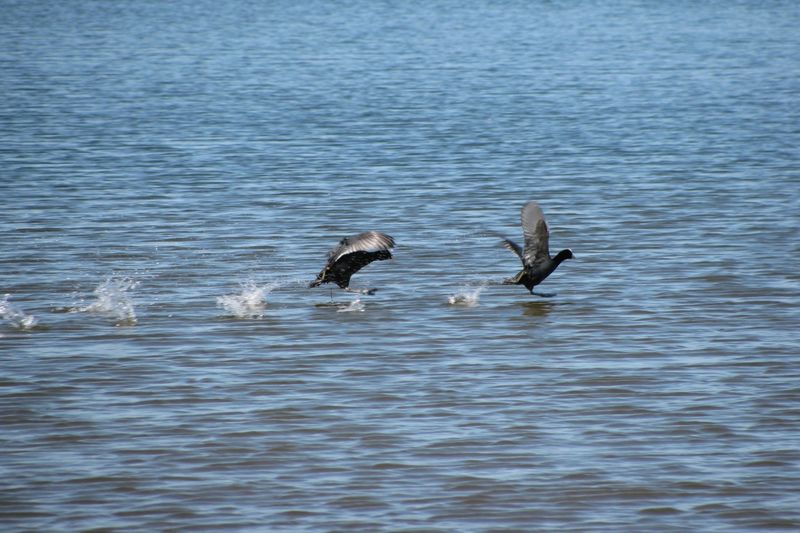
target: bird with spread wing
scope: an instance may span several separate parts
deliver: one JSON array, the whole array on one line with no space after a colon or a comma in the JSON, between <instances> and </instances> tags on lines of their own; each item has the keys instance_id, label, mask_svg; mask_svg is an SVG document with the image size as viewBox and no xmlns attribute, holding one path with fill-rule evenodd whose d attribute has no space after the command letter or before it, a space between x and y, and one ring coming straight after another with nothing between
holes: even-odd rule
<instances>
[{"instance_id":1,"label":"bird with spread wing","mask_svg":"<svg viewBox=\"0 0 800 533\"><path fill-rule=\"evenodd\" d=\"M552 258L549 251L549 229L542 210L535 201L530 201L523 206L521 213L521 219L524 241L524 248L509 239L503 239L502 244L517 255L521 261L524 268L513 277L505 280L503 284L517 284L524 285L529 292L541 296L553 296L548 294L534 293L533 288L547 278L564 260L574 258L571 249L564 249Z\"/></svg>"},{"instance_id":2,"label":"bird with spread wing","mask_svg":"<svg viewBox=\"0 0 800 533\"><path fill-rule=\"evenodd\" d=\"M369 231L344 238L329 252L327 263L315 280L310 283L309 287L316 287L324 283L335 283L344 290L361 294L372 294L378 289L353 289L349 287L351 276L370 263L377 260L386 260L392 258L391 250L395 244L394 239L387 234L375 231Z\"/></svg>"}]
</instances>

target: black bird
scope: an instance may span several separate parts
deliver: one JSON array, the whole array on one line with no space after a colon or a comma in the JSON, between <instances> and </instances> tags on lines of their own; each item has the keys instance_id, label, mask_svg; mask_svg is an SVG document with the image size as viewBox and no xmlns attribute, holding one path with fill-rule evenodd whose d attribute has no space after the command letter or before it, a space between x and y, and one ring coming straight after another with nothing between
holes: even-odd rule
<instances>
[{"instance_id":1,"label":"black bird","mask_svg":"<svg viewBox=\"0 0 800 533\"><path fill-rule=\"evenodd\" d=\"M505 280L503 284L522 284L532 293L541 296L554 296L550 294L538 294L533 292L533 288L547 278L564 260L574 258L571 249L565 249L559 252L555 257L551 257L549 251L549 230L541 208L535 201L530 201L523 206L521 213L521 218L524 240L524 249L509 239L502 240L504 246L515 253L522 261L523 269L513 277Z\"/></svg>"},{"instance_id":2,"label":"black bird","mask_svg":"<svg viewBox=\"0 0 800 533\"><path fill-rule=\"evenodd\" d=\"M363 294L372 294L378 289L350 289L349 285L351 276L365 266L374 261L392 259L391 250L396 242L392 237L384 233L373 231L369 231L352 236L343 238L328 254L328 262L314 281L310 282L309 287L316 287L324 283L334 282L341 288L347 291Z\"/></svg>"}]
</instances>

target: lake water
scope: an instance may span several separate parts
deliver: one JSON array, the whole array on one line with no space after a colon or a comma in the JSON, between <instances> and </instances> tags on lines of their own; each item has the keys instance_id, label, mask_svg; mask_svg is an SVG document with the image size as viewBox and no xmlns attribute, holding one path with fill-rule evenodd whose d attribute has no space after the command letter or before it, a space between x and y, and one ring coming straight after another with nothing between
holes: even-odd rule
<instances>
[{"instance_id":1,"label":"lake water","mask_svg":"<svg viewBox=\"0 0 800 533\"><path fill-rule=\"evenodd\" d=\"M793 2L321 2L116 2L0 1L0 496L0 523L5 531L731 531L800 530L800 4ZM549 220L553 251L569 247L576 254L539 287L550 299L497 283L518 272L518 259L499 245L499 234L521 240L519 210L527 200L538 200ZM353 287L379 287L372 297L308 287L339 238L366 230L381 230L396 238L395 259L371 264L353 277Z\"/></svg>"}]
</instances>

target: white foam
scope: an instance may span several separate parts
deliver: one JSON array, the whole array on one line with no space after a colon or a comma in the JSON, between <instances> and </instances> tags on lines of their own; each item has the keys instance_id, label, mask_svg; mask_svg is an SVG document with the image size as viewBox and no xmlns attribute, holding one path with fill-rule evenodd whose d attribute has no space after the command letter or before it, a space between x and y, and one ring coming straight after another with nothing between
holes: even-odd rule
<instances>
[{"instance_id":1,"label":"white foam","mask_svg":"<svg viewBox=\"0 0 800 533\"><path fill-rule=\"evenodd\" d=\"M93 292L96 297L95 301L87 305L74 308L76 312L86 312L107 315L117 319L116 325L135 325L137 321L135 308L129 291L133 290L138 286L138 282L127 277L123 278L110 277L98 285Z\"/></svg>"},{"instance_id":2,"label":"white foam","mask_svg":"<svg viewBox=\"0 0 800 533\"><path fill-rule=\"evenodd\" d=\"M448 297L448 303L451 305L456 305L468 307L474 307L479 304L480 294L485 290L486 286L472 287L468 286L462 288L456 293Z\"/></svg>"},{"instance_id":3,"label":"white foam","mask_svg":"<svg viewBox=\"0 0 800 533\"><path fill-rule=\"evenodd\" d=\"M281 284L277 283L271 283L263 285L259 285L250 280L241 284L241 292L238 294L234 294L217 297L217 306L224 309L232 315L238 318L262 318L264 310L267 304L266 296Z\"/></svg>"},{"instance_id":4,"label":"white foam","mask_svg":"<svg viewBox=\"0 0 800 533\"><path fill-rule=\"evenodd\" d=\"M23 330L28 330L34 328L38 322L36 318L32 315L27 314L17 306L11 304L9 301L11 295L6 293L0 302L0 318L9 322L12 327Z\"/></svg>"},{"instance_id":5,"label":"white foam","mask_svg":"<svg viewBox=\"0 0 800 533\"><path fill-rule=\"evenodd\" d=\"M341 306L336 312L363 312L365 309L365 303L361 302L360 298L357 298L351 302L346 306Z\"/></svg>"}]
</instances>

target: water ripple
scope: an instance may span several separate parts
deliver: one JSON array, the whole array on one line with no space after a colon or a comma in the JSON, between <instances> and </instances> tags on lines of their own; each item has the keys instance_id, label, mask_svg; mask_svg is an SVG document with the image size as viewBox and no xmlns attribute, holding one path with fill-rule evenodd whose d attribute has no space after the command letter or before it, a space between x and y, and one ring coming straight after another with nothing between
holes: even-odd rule
<instances>
[{"instance_id":1,"label":"water ripple","mask_svg":"<svg viewBox=\"0 0 800 533\"><path fill-rule=\"evenodd\" d=\"M799 10L788 2L757 10L747 3L657 4L431 4L192 2L77 4L34 1L4 3L1 26L0 243L0 412L3 480L0 522L15 530L524 531L663 531L798 530L798 297L798 80ZM551 248L576 252L542 286L546 299L500 283L518 269L518 259L498 245L499 235L520 239L519 208L532 198L547 212ZM374 296L308 288L333 241L374 228L397 238L393 260L369 265L353 276L353 285L380 288Z\"/></svg>"}]
</instances>

